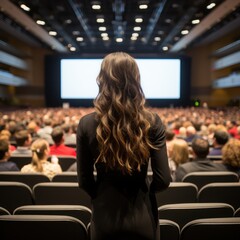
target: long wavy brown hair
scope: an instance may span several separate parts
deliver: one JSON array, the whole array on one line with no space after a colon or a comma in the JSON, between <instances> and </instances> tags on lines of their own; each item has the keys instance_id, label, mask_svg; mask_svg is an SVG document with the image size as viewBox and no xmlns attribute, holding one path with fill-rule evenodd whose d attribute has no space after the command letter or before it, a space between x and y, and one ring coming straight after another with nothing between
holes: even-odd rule
<instances>
[{"instance_id":1,"label":"long wavy brown hair","mask_svg":"<svg viewBox=\"0 0 240 240\"><path fill-rule=\"evenodd\" d=\"M147 164L150 154L150 148L157 148L151 142L149 138L149 130L154 117L145 107L145 98L140 83L140 75L138 67L134 59L126 53L122 52L116 52L107 55L102 62L100 72L97 78L97 82L99 86L99 93L94 102L95 109L99 120L96 137L99 144L100 153L95 162L104 162L108 168L121 170L124 174L130 174L135 170L140 171L141 164Z\"/></svg>"}]
</instances>

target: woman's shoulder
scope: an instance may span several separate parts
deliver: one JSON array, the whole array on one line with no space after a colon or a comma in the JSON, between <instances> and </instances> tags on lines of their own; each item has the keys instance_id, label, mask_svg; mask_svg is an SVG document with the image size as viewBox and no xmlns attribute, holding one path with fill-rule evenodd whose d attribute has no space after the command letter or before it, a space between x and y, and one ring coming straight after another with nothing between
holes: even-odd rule
<instances>
[{"instance_id":1,"label":"woman's shoulder","mask_svg":"<svg viewBox=\"0 0 240 240\"><path fill-rule=\"evenodd\" d=\"M80 122L83 123L88 123L92 121L96 121L96 112L92 112L92 113L87 114L82 117L81 116Z\"/></svg>"}]
</instances>

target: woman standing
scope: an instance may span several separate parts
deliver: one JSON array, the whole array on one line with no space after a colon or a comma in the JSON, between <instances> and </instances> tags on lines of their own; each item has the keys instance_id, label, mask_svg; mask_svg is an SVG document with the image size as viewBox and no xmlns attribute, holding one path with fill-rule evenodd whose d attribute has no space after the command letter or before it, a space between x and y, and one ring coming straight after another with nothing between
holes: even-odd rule
<instances>
[{"instance_id":1,"label":"woman standing","mask_svg":"<svg viewBox=\"0 0 240 240\"><path fill-rule=\"evenodd\" d=\"M145 107L145 99L140 83L140 76L138 67L134 59L128 54L121 52L108 54L103 60L97 80L99 87L99 93L94 102L95 112L82 117L78 126L77 139L77 168L79 179L79 186L85 190L92 198L91 240L111 239L152 240L159 239L158 211L155 196L155 192L165 189L169 186L171 179L168 163L166 148L164 127L158 115L150 113ZM147 172L149 159L153 173L152 183L147 182ZM97 179L93 176L94 166L97 172Z\"/></svg>"}]
</instances>

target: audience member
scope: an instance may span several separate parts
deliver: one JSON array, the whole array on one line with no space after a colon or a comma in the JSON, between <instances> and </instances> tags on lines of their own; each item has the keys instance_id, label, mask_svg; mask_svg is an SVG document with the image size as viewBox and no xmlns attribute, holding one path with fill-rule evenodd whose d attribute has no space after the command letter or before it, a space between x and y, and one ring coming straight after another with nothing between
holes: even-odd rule
<instances>
[{"instance_id":1,"label":"audience member","mask_svg":"<svg viewBox=\"0 0 240 240\"><path fill-rule=\"evenodd\" d=\"M50 150L49 147L49 143L44 139L39 138L33 142L31 146L32 154L32 161L31 163L24 166L21 170L21 172L26 173L32 173L36 172L45 174L46 175L51 179L55 174L63 172L59 164L57 163L52 163L48 161L49 154Z\"/></svg>"},{"instance_id":2,"label":"audience member","mask_svg":"<svg viewBox=\"0 0 240 240\"><path fill-rule=\"evenodd\" d=\"M21 155L26 156L31 156L32 154L30 147L32 142L32 138L30 134L27 130L21 130L15 133L15 140L17 145L16 150L12 152L12 156L17 156Z\"/></svg>"},{"instance_id":3,"label":"audience member","mask_svg":"<svg viewBox=\"0 0 240 240\"><path fill-rule=\"evenodd\" d=\"M238 133L237 128L237 124L235 120L228 120L226 123L227 128L229 133L231 136L231 137L235 138L235 135L236 137Z\"/></svg>"},{"instance_id":4,"label":"audience member","mask_svg":"<svg viewBox=\"0 0 240 240\"><path fill-rule=\"evenodd\" d=\"M51 135L53 129L52 125L52 121L49 116L45 116L47 115L43 116L43 127L42 127L38 129L37 133L39 137L47 140L49 144L53 144L53 141Z\"/></svg>"},{"instance_id":5,"label":"audience member","mask_svg":"<svg viewBox=\"0 0 240 240\"><path fill-rule=\"evenodd\" d=\"M222 163L226 165L228 170L231 171L236 172L240 177L240 140L232 138L224 145L224 146L222 149Z\"/></svg>"},{"instance_id":6,"label":"audience member","mask_svg":"<svg viewBox=\"0 0 240 240\"><path fill-rule=\"evenodd\" d=\"M50 148L50 155L55 155L59 156L59 155L76 156L76 152L75 148L69 147L64 144L64 133L61 127L55 127L52 132L51 135L52 138L54 142L54 146L53 144Z\"/></svg>"},{"instance_id":7,"label":"audience member","mask_svg":"<svg viewBox=\"0 0 240 240\"><path fill-rule=\"evenodd\" d=\"M211 156L220 155L218 156L222 155L222 147L226 144L229 139L229 134L225 131L217 130L214 134L213 140L212 147L209 152L209 155Z\"/></svg>"},{"instance_id":8,"label":"audience member","mask_svg":"<svg viewBox=\"0 0 240 240\"><path fill-rule=\"evenodd\" d=\"M175 139L173 140L168 152L169 154L169 167L171 172L172 180L175 181L175 172L178 166L189 161L189 149L188 144L185 140L181 139Z\"/></svg>"},{"instance_id":9,"label":"audience member","mask_svg":"<svg viewBox=\"0 0 240 240\"><path fill-rule=\"evenodd\" d=\"M11 152L9 148L9 142L5 139L0 139L0 171L19 171L18 167L17 166L14 162L8 161L11 155Z\"/></svg>"},{"instance_id":10,"label":"audience member","mask_svg":"<svg viewBox=\"0 0 240 240\"><path fill-rule=\"evenodd\" d=\"M166 129L165 134L166 141L167 153L169 157L169 150L171 147L173 141L175 137L175 135L174 131L170 129Z\"/></svg>"},{"instance_id":11,"label":"audience member","mask_svg":"<svg viewBox=\"0 0 240 240\"><path fill-rule=\"evenodd\" d=\"M209 153L209 144L208 140L198 137L196 137L192 142L192 148L193 160L189 162L179 165L175 172L176 180L177 181L182 181L183 177L187 174L192 172L205 171L226 171L226 167L222 164L218 163L216 163L206 158Z\"/></svg>"},{"instance_id":12,"label":"audience member","mask_svg":"<svg viewBox=\"0 0 240 240\"><path fill-rule=\"evenodd\" d=\"M12 152L17 149L16 148L15 146L11 144L10 140L11 134L9 130L8 130L5 129L1 131L0 135L0 139L4 139L10 142L9 144L9 148L11 152Z\"/></svg>"},{"instance_id":13,"label":"audience member","mask_svg":"<svg viewBox=\"0 0 240 240\"><path fill-rule=\"evenodd\" d=\"M63 123L62 128L64 132L64 144L67 145L76 145L76 133L73 132L73 129L71 125L69 124L64 124Z\"/></svg>"},{"instance_id":14,"label":"audience member","mask_svg":"<svg viewBox=\"0 0 240 240\"><path fill-rule=\"evenodd\" d=\"M195 137L197 136L197 132L194 126L188 126L186 129L186 136L185 140L190 144Z\"/></svg>"}]
</instances>

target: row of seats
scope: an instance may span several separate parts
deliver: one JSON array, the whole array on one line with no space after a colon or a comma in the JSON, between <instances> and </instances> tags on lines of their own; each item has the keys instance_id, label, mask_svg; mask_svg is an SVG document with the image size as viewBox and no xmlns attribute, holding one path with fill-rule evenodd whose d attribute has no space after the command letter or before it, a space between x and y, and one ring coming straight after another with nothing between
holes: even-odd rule
<instances>
[{"instance_id":1,"label":"row of seats","mask_svg":"<svg viewBox=\"0 0 240 240\"><path fill-rule=\"evenodd\" d=\"M12 212L18 207L23 205L44 204L60 204L83 205L90 208L91 204L91 200L88 194L83 190L78 187L78 183L69 183L53 182L41 183L34 185L33 190L25 184L18 182L0 182L0 206L5 208ZM228 183L213 183L205 185L199 192L195 185L191 183L180 182L176 183L172 182L169 187L169 188L161 192L156 193L158 207L168 204L183 203L210 202L220 202L230 204L235 210L240 206L240 182Z\"/></svg>"},{"instance_id":2,"label":"row of seats","mask_svg":"<svg viewBox=\"0 0 240 240\"><path fill-rule=\"evenodd\" d=\"M76 157L72 156L57 156L59 165L61 166L62 170L63 171L67 171L70 166L74 163L76 162ZM16 163L16 164L20 170L23 166L24 166L31 163L32 159L32 157L30 156L26 156L21 155L17 156L11 156L9 160L10 161ZM51 155L48 160L51 161Z\"/></svg>"},{"instance_id":3,"label":"row of seats","mask_svg":"<svg viewBox=\"0 0 240 240\"><path fill-rule=\"evenodd\" d=\"M69 239L73 240L78 239L85 240L89 239L90 228L90 224L86 227L82 221L74 217L65 215L19 215L4 215L0 216L1 240L23 239L28 240L35 238L36 240L49 239ZM159 239L164 240L203 240L222 239L235 240L239 240L240 230L240 217L223 217L219 218L210 218L198 219L188 222L181 230L178 224L170 220L163 219L159 219L160 231Z\"/></svg>"},{"instance_id":4,"label":"row of seats","mask_svg":"<svg viewBox=\"0 0 240 240\"><path fill-rule=\"evenodd\" d=\"M31 173L11 172L0 172L0 181L12 181L21 182L26 184L31 188L38 183L45 182L51 182L49 181L56 182L78 182L77 173L78 172L63 172L55 175L51 180L46 176L40 173ZM239 177L236 173L228 171L212 171L210 172L193 172L188 174L183 178L183 182L189 182L195 184L199 190L204 186L207 184L215 182L239 182ZM148 171L148 175L149 181L152 177L152 172Z\"/></svg>"}]
</instances>

